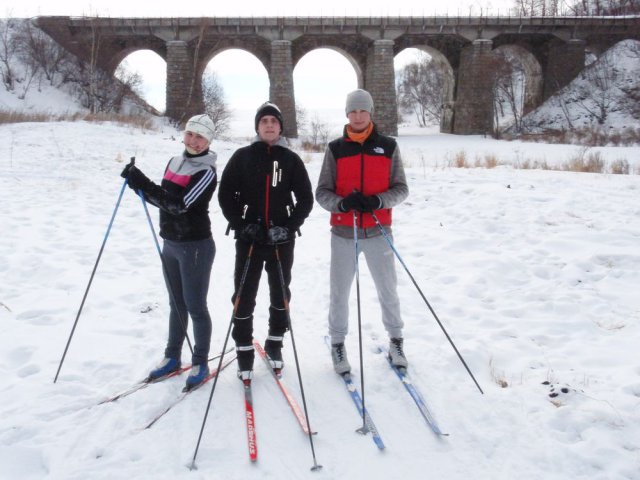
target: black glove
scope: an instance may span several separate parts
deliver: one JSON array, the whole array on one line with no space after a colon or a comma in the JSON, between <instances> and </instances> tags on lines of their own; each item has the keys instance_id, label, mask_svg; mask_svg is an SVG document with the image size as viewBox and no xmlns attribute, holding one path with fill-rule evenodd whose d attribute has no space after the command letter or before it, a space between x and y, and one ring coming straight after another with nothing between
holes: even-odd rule
<instances>
[{"instance_id":1,"label":"black glove","mask_svg":"<svg viewBox=\"0 0 640 480\"><path fill-rule=\"evenodd\" d=\"M153 183L146 176L143 172L133 165L127 165L121 174L122 177L127 179L129 187L135 190L140 190L144 191Z\"/></svg>"},{"instance_id":2,"label":"black glove","mask_svg":"<svg viewBox=\"0 0 640 480\"><path fill-rule=\"evenodd\" d=\"M122 171L120 175L123 178L128 178L129 172L130 170L134 165L133 161L128 164L125 167Z\"/></svg>"},{"instance_id":3,"label":"black glove","mask_svg":"<svg viewBox=\"0 0 640 480\"><path fill-rule=\"evenodd\" d=\"M338 206L339 210L343 212L346 212L350 210L354 210L362 212L364 207L364 198L365 198L361 192L353 192L341 200Z\"/></svg>"},{"instance_id":4,"label":"black glove","mask_svg":"<svg viewBox=\"0 0 640 480\"><path fill-rule=\"evenodd\" d=\"M265 238L265 234L264 230L262 226L258 224L248 224L244 226L239 235L240 238L248 242L264 243Z\"/></svg>"},{"instance_id":5,"label":"black glove","mask_svg":"<svg viewBox=\"0 0 640 480\"><path fill-rule=\"evenodd\" d=\"M289 242L290 240L290 233L288 228L279 226L274 226L269 229L267 233L267 242L272 245L274 245Z\"/></svg>"},{"instance_id":6,"label":"black glove","mask_svg":"<svg viewBox=\"0 0 640 480\"><path fill-rule=\"evenodd\" d=\"M382 201L380 197L376 195L369 196L363 196L363 212L367 212L369 213L382 208Z\"/></svg>"}]
</instances>

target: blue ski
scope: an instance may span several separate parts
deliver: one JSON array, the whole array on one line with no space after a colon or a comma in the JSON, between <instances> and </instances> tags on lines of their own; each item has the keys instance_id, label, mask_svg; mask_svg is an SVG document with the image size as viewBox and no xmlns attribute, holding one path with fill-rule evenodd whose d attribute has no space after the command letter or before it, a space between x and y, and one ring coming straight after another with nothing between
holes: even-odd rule
<instances>
[{"instance_id":1,"label":"blue ski","mask_svg":"<svg viewBox=\"0 0 640 480\"><path fill-rule=\"evenodd\" d=\"M349 373L341 375L341 376L350 395L359 413L361 418L364 418L364 426L357 430L361 434L372 433L372 439L376 445L381 450L385 450L385 445L368 411L363 407L362 398ZM329 337L325 337L325 341L328 347L331 348Z\"/></svg>"},{"instance_id":2,"label":"blue ski","mask_svg":"<svg viewBox=\"0 0 640 480\"><path fill-rule=\"evenodd\" d=\"M385 446L381 437L369 413L366 409L363 409L362 400L360 395L356 387L351 378L351 375L347 373L341 376L352 399L358 410L361 418L364 413L364 428L358 429L358 432L363 434L370 433L372 434L372 439L380 450L384 450Z\"/></svg>"},{"instance_id":3,"label":"blue ski","mask_svg":"<svg viewBox=\"0 0 640 480\"><path fill-rule=\"evenodd\" d=\"M427 406L426 402L418 389L412 382L405 369L396 367L392 364L388 354L388 349L383 346L378 346L379 352L384 354L391 369L395 372L407 391L411 396L419 410L429 426L437 436L448 436L448 433L443 433Z\"/></svg>"}]
</instances>

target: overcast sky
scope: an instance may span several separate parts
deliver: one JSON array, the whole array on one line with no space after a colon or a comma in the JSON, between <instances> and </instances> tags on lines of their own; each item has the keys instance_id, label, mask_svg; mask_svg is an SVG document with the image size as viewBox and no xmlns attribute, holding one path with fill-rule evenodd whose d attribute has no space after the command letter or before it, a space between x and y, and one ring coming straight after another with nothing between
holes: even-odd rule
<instances>
[{"instance_id":1,"label":"overcast sky","mask_svg":"<svg viewBox=\"0 0 640 480\"><path fill-rule=\"evenodd\" d=\"M399 3L387 0L348 1L324 0L320 2L245 0L241 2L225 2L210 0L193 0L186 2L163 0L148 2L125 0L93 1L69 0L8 0L0 13L4 17L28 17L47 15L133 17L266 16L370 16L499 15L506 15L515 0L405 0ZM296 101L309 111L323 108L340 109L347 92L357 87L355 71L347 60L334 51L322 49L313 51L301 59L294 71L294 84ZM254 56L239 50L230 50L217 55L208 66L216 73L224 90L226 100L234 109L252 109L268 99L268 80L266 70ZM142 93L149 103L164 110L166 67L164 60L151 51L138 51L125 59L128 69L139 73L143 79ZM415 56L415 51L406 51L396 58L396 67ZM332 76L325 75L330 67Z\"/></svg>"}]
</instances>

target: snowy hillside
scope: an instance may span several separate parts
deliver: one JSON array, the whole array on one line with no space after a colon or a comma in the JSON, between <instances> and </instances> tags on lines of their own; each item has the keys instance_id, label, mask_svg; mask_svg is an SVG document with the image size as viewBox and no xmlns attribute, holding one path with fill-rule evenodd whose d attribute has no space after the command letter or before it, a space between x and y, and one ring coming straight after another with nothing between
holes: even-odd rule
<instances>
[{"instance_id":1,"label":"snowy hillside","mask_svg":"<svg viewBox=\"0 0 640 480\"><path fill-rule=\"evenodd\" d=\"M640 41L627 40L619 43L607 51L592 63L575 79L567 86L550 98L540 107L525 117L523 122L525 133L539 133L547 130L600 129L606 132L615 131L622 133L631 130L638 130L640 123Z\"/></svg>"}]
</instances>

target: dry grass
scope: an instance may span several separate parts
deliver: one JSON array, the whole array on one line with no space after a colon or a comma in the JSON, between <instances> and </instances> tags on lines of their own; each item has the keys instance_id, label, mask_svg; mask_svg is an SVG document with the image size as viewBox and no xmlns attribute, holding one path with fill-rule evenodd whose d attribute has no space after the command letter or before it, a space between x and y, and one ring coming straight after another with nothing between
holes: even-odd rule
<instances>
[{"instance_id":1,"label":"dry grass","mask_svg":"<svg viewBox=\"0 0 640 480\"><path fill-rule=\"evenodd\" d=\"M525 159L516 164L514 164L514 168L523 169L532 169L551 170L555 169L548 164L547 159L537 160L533 160L525 158Z\"/></svg>"},{"instance_id":2,"label":"dry grass","mask_svg":"<svg viewBox=\"0 0 640 480\"><path fill-rule=\"evenodd\" d=\"M499 164L497 156L494 154L485 154L484 161L484 167L488 169L496 168Z\"/></svg>"},{"instance_id":3,"label":"dry grass","mask_svg":"<svg viewBox=\"0 0 640 480\"><path fill-rule=\"evenodd\" d=\"M485 154L484 157L476 156L473 163L470 162L465 151L460 151L455 154L453 159L448 163L455 168L484 168L491 169L496 167L501 164L495 154Z\"/></svg>"},{"instance_id":4,"label":"dry grass","mask_svg":"<svg viewBox=\"0 0 640 480\"><path fill-rule=\"evenodd\" d=\"M632 146L640 144L640 128L635 127L609 132L596 128L588 128L570 131L562 130L551 130L540 133L526 133L519 135L504 135L503 138L511 140L516 139L532 142L542 143L565 144L573 144L592 147L597 146Z\"/></svg>"},{"instance_id":5,"label":"dry grass","mask_svg":"<svg viewBox=\"0 0 640 480\"><path fill-rule=\"evenodd\" d=\"M450 167L457 168L485 168L490 169L502 165L510 164L513 168L527 170L534 169L545 170L566 171L590 173L606 173L627 175L633 173L640 174L640 166L636 167L635 173L626 159L620 158L607 165L602 153L598 151L591 151L589 147L582 147L567 160L563 163L558 165L550 165L546 159L532 159L528 158L520 159L513 163L501 162L495 154L485 154L484 157L477 156L472 166L468 160L466 151L460 151L455 154L453 159L449 161Z\"/></svg>"},{"instance_id":6,"label":"dry grass","mask_svg":"<svg viewBox=\"0 0 640 480\"><path fill-rule=\"evenodd\" d=\"M142 116L132 116L113 114L100 114L78 113L79 112L54 114L48 113L27 113L19 111L10 111L0 110L0 124L16 123L39 122L85 121L98 123L105 122L113 122L131 126L142 129L151 130L155 130L154 119Z\"/></svg>"},{"instance_id":7,"label":"dry grass","mask_svg":"<svg viewBox=\"0 0 640 480\"><path fill-rule=\"evenodd\" d=\"M625 159L617 159L611 164L610 169L612 174L619 174L628 175L630 172L630 167L629 162Z\"/></svg>"},{"instance_id":8,"label":"dry grass","mask_svg":"<svg viewBox=\"0 0 640 480\"><path fill-rule=\"evenodd\" d=\"M588 152L588 147L581 148L579 152L564 163L561 169L567 171L590 173L605 173L605 163L603 158L601 152Z\"/></svg>"},{"instance_id":9,"label":"dry grass","mask_svg":"<svg viewBox=\"0 0 640 480\"><path fill-rule=\"evenodd\" d=\"M507 381L506 376L504 371L497 371L493 363L493 358L490 358L489 362L490 370L490 374L493 381L502 388L506 388L509 386L509 382Z\"/></svg>"},{"instance_id":10,"label":"dry grass","mask_svg":"<svg viewBox=\"0 0 640 480\"><path fill-rule=\"evenodd\" d=\"M470 167L467 160L467 155L465 151L460 151L455 154L453 161L453 166L456 168L470 168Z\"/></svg>"}]
</instances>

